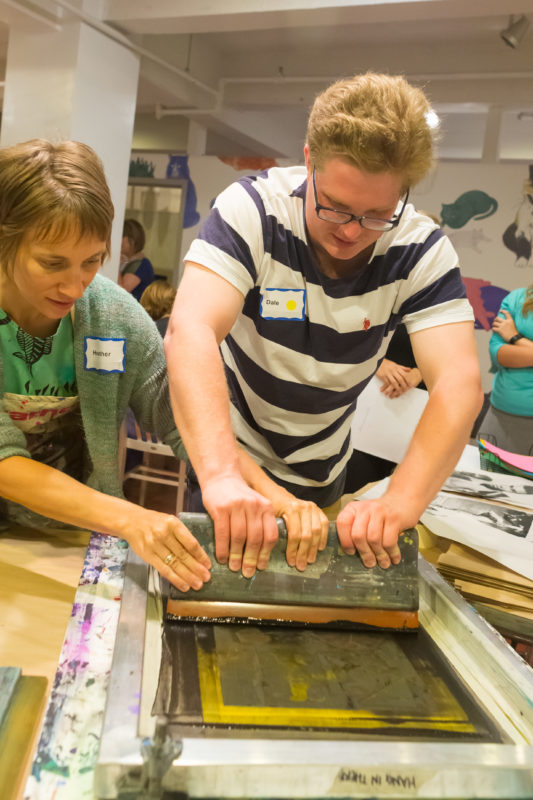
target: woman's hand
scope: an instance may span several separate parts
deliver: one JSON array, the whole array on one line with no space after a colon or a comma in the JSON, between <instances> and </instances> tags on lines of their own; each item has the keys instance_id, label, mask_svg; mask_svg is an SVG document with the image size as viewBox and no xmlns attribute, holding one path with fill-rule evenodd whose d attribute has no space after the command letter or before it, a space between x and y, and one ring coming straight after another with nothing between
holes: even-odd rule
<instances>
[{"instance_id":1,"label":"woman's hand","mask_svg":"<svg viewBox=\"0 0 533 800\"><path fill-rule=\"evenodd\" d=\"M492 330L498 334L507 342L515 335L518 333L516 326L512 317L508 311L504 310L500 310L499 314L505 315L503 319L500 315L495 317L492 326Z\"/></svg>"},{"instance_id":2,"label":"woman's hand","mask_svg":"<svg viewBox=\"0 0 533 800\"><path fill-rule=\"evenodd\" d=\"M123 536L135 552L145 561L151 564L172 584L183 593L191 588L200 589L210 578L211 561L196 539L177 517L143 508L139 506L133 506L133 511L128 517Z\"/></svg>"},{"instance_id":3,"label":"woman's hand","mask_svg":"<svg viewBox=\"0 0 533 800\"><path fill-rule=\"evenodd\" d=\"M210 579L210 559L196 539L177 517L150 510L123 499L102 493L79 482L59 470L25 457L13 456L0 460L0 496L21 504L46 517L89 530L125 539L135 552L144 560L152 565L180 591L199 588Z\"/></svg>"},{"instance_id":4,"label":"woman's hand","mask_svg":"<svg viewBox=\"0 0 533 800\"><path fill-rule=\"evenodd\" d=\"M279 492L272 500L275 515L284 519L287 528L288 540L286 554L287 563L301 571L305 570L306 566L316 560L318 550L323 550L327 543L329 521L325 514L315 503L298 499L287 491L278 486Z\"/></svg>"},{"instance_id":5,"label":"woman's hand","mask_svg":"<svg viewBox=\"0 0 533 800\"><path fill-rule=\"evenodd\" d=\"M283 518L287 527L288 539L286 554L287 563L302 571L306 568L307 564L316 561L317 551L325 549L328 532L328 519L322 510L313 502L300 500L270 478L252 459L243 449L239 448L239 464L243 476L250 487L269 500L274 516ZM262 570L267 566L268 560L260 558L257 567Z\"/></svg>"}]
</instances>

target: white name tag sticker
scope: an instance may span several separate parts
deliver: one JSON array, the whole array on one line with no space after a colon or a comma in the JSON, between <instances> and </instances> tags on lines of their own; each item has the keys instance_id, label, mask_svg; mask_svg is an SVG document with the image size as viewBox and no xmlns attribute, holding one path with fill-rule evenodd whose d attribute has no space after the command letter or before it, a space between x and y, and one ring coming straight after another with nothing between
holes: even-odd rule
<instances>
[{"instance_id":1,"label":"white name tag sticker","mask_svg":"<svg viewBox=\"0 0 533 800\"><path fill-rule=\"evenodd\" d=\"M99 338L86 336L85 340L84 363L85 369L106 372L121 373L125 371L125 362L126 340L115 338Z\"/></svg>"},{"instance_id":2,"label":"white name tag sticker","mask_svg":"<svg viewBox=\"0 0 533 800\"><path fill-rule=\"evenodd\" d=\"M261 316L266 319L289 320L294 320L303 321L305 318L305 302L306 290L298 289L266 288L261 295L260 312Z\"/></svg>"}]
</instances>

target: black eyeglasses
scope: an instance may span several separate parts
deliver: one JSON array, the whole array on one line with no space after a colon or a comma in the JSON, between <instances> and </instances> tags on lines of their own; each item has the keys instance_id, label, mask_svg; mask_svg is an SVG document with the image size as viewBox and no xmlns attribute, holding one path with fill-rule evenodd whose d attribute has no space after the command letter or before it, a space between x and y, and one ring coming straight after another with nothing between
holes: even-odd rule
<instances>
[{"instance_id":1,"label":"black eyeglasses","mask_svg":"<svg viewBox=\"0 0 533 800\"><path fill-rule=\"evenodd\" d=\"M315 176L315 168L313 168L312 180L313 184L315 204L315 210L319 219L341 225L349 223L356 220L362 228L378 231L388 231L394 229L399 223L404 212L409 196L409 190L407 193L403 205L399 214L392 219L385 219L376 217L362 216L355 215L351 213L334 209L321 205L318 201Z\"/></svg>"}]
</instances>

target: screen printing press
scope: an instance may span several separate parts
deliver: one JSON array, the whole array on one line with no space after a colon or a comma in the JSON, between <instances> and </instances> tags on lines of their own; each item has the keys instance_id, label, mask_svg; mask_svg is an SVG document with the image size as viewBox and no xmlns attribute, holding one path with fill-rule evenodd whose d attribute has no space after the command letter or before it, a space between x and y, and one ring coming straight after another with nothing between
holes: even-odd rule
<instances>
[{"instance_id":1,"label":"screen printing press","mask_svg":"<svg viewBox=\"0 0 533 800\"><path fill-rule=\"evenodd\" d=\"M357 556L344 556L332 534L326 548L303 574L285 564L283 530L267 571L255 574L255 584L213 562L213 579L198 593L192 593L192 612L187 614L172 588L130 551L128 559L94 790L98 800L145 798L396 798L533 798L533 671L417 552L416 530L403 534L403 568L364 570ZM343 585L349 596L359 580L366 584L367 604L379 609L381 593L386 596L387 613L398 604L404 622L375 625L331 622L336 612L323 625L293 624L274 614L258 623L255 609L281 593L295 603L321 609ZM202 615L201 606L220 608L214 597L233 601L221 612ZM240 610L250 600L249 618Z\"/></svg>"}]
</instances>

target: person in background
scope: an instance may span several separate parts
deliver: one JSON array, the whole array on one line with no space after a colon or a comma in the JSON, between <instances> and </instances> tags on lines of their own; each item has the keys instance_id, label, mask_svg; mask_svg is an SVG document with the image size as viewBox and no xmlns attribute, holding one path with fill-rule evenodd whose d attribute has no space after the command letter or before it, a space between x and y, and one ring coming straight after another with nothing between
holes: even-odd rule
<instances>
[{"instance_id":1,"label":"person in background","mask_svg":"<svg viewBox=\"0 0 533 800\"><path fill-rule=\"evenodd\" d=\"M176 294L176 289L164 280L155 280L145 289L140 299L140 303L154 321L162 337L165 335Z\"/></svg>"},{"instance_id":2,"label":"person in background","mask_svg":"<svg viewBox=\"0 0 533 800\"><path fill-rule=\"evenodd\" d=\"M118 449L119 431L129 406L141 425L171 446L178 459L187 457L172 416L162 338L152 320L132 296L98 272L109 253L114 210L102 165L94 151L84 143L67 141L56 144L43 140L33 140L0 150L0 510L9 523L42 528L52 520L125 539L138 554L180 590L199 589L210 577L210 559L178 517L140 507L124 499ZM241 450L239 464L257 495L257 507L267 510L273 524L267 529L270 548L278 538L274 514L285 517L289 533L290 551L298 565L305 568L310 548L325 547L328 520L313 504L301 502L276 485Z\"/></svg>"},{"instance_id":3,"label":"person in background","mask_svg":"<svg viewBox=\"0 0 533 800\"><path fill-rule=\"evenodd\" d=\"M358 396L382 362L396 325L405 322L418 366L429 391L429 399L404 459L393 474L385 494L379 499L349 503L336 518L340 543L348 554L358 551L365 566L387 566L400 560L398 532L415 524L457 462L482 401L479 366L473 328L474 318L460 275L457 256L449 240L438 227L408 204L409 190L426 175L433 163L433 115L426 96L399 76L367 74L336 82L316 98L309 118L303 167L274 168L234 183L218 196L210 215L189 250L165 340L174 414L198 478L204 504L215 521L217 559L238 571L244 558L249 564L264 563L263 523L253 511L254 497L239 470L237 441L278 484L297 496L327 507L343 495L351 449L351 423Z\"/></svg>"},{"instance_id":4,"label":"person in background","mask_svg":"<svg viewBox=\"0 0 533 800\"><path fill-rule=\"evenodd\" d=\"M154 269L149 259L144 255L145 239L145 232L143 226L136 220L132 218L124 219L123 234L121 249L121 266L118 281L119 285L139 300L145 290L155 279Z\"/></svg>"},{"instance_id":5,"label":"person in background","mask_svg":"<svg viewBox=\"0 0 533 800\"><path fill-rule=\"evenodd\" d=\"M418 387L425 388L421 373L416 364L409 336L405 324L399 324L390 341L385 357L382 361L376 373L382 384L380 391L390 398L399 397L410 389Z\"/></svg>"},{"instance_id":6,"label":"person in background","mask_svg":"<svg viewBox=\"0 0 533 800\"><path fill-rule=\"evenodd\" d=\"M489 349L494 377L488 410L479 428L477 436L505 450L523 455L533 455L533 284L526 288L521 288L511 291L504 299L492 326L492 333L489 343Z\"/></svg>"}]
</instances>

